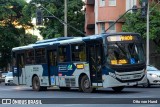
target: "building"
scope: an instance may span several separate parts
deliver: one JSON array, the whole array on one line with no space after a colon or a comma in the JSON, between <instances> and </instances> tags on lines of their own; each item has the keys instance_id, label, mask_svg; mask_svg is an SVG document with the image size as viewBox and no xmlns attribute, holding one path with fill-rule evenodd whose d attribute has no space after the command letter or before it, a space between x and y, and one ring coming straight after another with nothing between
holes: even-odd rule
<instances>
[{"instance_id":1,"label":"building","mask_svg":"<svg viewBox=\"0 0 160 107\"><path fill-rule=\"evenodd\" d=\"M111 25L122 15L129 9L131 9L134 5L138 5L139 4L139 0L87 0L85 1L86 5L86 9L85 22L85 29L86 35L99 34L105 32L106 29ZM122 27L123 21L119 21L106 32L120 32L122 31Z\"/></svg>"}]
</instances>

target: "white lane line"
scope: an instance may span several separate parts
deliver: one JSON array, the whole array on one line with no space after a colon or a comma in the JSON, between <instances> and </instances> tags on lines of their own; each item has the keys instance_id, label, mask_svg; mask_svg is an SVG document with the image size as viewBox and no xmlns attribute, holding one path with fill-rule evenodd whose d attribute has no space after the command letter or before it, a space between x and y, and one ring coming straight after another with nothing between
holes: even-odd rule
<instances>
[{"instance_id":1,"label":"white lane line","mask_svg":"<svg viewBox=\"0 0 160 107\"><path fill-rule=\"evenodd\" d=\"M64 105L61 106L74 106L83 105L81 104L68 104Z\"/></svg>"},{"instance_id":2,"label":"white lane line","mask_svg":"<svg viewBox=\"0 0 160 107\"><path fill-rule=\"evenodd\" d=\"M0 91L12 91L12 89L8 89L7 87L7 89L3 88L1 88Z\"/></svg>"}]
</instances>

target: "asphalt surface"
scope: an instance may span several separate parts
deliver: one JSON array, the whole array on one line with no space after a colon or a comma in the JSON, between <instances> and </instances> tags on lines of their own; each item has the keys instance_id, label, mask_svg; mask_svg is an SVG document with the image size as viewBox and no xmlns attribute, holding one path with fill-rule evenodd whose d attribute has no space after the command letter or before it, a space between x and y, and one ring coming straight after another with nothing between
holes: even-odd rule
<instances>
[{"instance_id":1,"label":"asphalt surface","mask_svg":"<svg viewBox=\"0 0 160 107\"><path fill-rule=\"evenodd\" d=\"M100 89L93 93L86 93L80 92L76 89L72 89L69 91L60 91L58 88L54 87L48 89L48 91L43 91L39 92L33 91L31 87L21 86L15 86L13 85L9 86L5 86L4 83L1 83L0 86L0 98L6 99L7 98L19 98L25 100L23 99L33 98L37 99L41 98L45 98L45 100L54 100L54 103L52 104L32 105L30 106L33 107L40 107L38 106L50 107L54 105L54 107L64 107L68 106L73 107L77 106L78 107L122 107L126 106L135 107L160 107L160 90L160 86L152 86L151 88L133 87L126 87L123 91L119 93L115 93L111 88L101 89ZM146 103L143 104L138 102L137 99L144 100L142 99L148 100L152 99L157 100L157 101L159 104L156 104L156 102L152 104ZM102 104L104 103L103 101L101 105L101 100L107 100L110 101L106 104ZM21 107L22 105L18 105L16 104L11 106L14 107ZM67 104L65 104L69 98L70 99L72 100L72 101L68 100L72 103ZM81 99L81 101L81 102L76 103L75 99ZM131 103L127 104L125 103L125 99L126 101L131 100ZM91 104L89 104L85 102L83 103L82 101L85 100L90 103L91 101ZM1 107L10 107L11 105L4 105ZM24 106L28 107L31 105L23 105ZM52 99L46 99L48 98L54 98ZM60 101L57 100L59 98ZM113 98L113 102L112 100ZM93 103L94 101L94 105Z\"/></svg>"}]
</instances>

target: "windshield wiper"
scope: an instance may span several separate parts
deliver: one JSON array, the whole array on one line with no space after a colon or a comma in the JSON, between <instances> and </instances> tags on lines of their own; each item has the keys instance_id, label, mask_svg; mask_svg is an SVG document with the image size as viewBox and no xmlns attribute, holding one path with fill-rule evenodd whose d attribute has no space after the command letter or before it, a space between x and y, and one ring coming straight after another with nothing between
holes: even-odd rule
<instances>
[{"instance_id":1,"label":"windshield wiper","mask_svg":"<svg viewBox=\"0 0 160 107\"><path fill-rule=\"evenodd\" d=\"M117 42L115 43L122 52L125 56L127 52L126 52L119 46Z\"/></svg>"}]
</instances>

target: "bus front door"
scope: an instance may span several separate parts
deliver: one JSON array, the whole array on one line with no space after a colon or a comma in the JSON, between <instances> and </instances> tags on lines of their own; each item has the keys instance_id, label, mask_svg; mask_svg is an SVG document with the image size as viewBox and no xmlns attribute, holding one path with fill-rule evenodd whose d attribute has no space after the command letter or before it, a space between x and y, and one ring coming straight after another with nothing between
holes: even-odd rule
<instances>
[{"instance_id":1,"label":"bus front door","mask_svg":"<svg viewBox=\"0 0 160 107\"><path fill-rule=\"evenodd\" d=\"M49 50L47 51L48 61L48 71L49 85L56 85L56 79L57 81L58 77L57 74L58 76L57 69L57 53L56 49L52 49L54 50ZM57 75L57 79L56 78Z\"/></svg>"},{"instance_id":2,"label":"bus front door","mask_svg":"<svg viewBox=\"0 0 160 107\"><path fill-rule=\"evenodd\" d=\"M18 79L18 83L21 85L25 85L26 83L26 73L24 67L24 53L18 53L17 56L17 65Z\"/></svg>"},{"instance_id":3,"label":"bus front door","mask_svg":"<svg viewBox=\"0 0 160 107\"><path fill-rule=\"evenodd\" d=\"M102 44L95 44L93 45L89 45L88 49L89 51L88 50L89 56L90 71L90 75L92 86L102 86Z\"/></svg>"}]
</instances>

